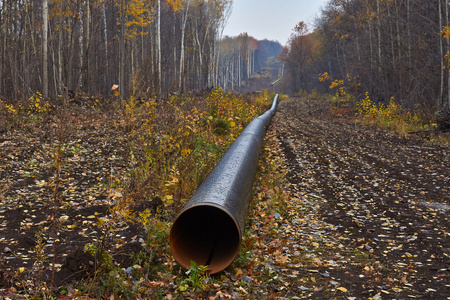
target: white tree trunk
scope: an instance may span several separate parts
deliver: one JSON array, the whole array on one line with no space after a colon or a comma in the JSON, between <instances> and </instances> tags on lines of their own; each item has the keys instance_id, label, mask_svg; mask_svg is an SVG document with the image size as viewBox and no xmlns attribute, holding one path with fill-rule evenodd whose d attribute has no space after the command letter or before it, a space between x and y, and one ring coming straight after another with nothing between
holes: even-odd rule
<instances>
[{"instance_id":1,"label":"white tree trunk","mask_svg":"<svg viewBox=\"0 0 450 300\"><path fill-rule=\"evenodd\" d=\"M6 26L2 26L0 29L1 30L2 46L2 55L0 58L1 61L4 61L4 57L6 49ZM4 77L3 72L4 74L4 68L3 64L4 63L0 64L0 93L4 92L3 91L3 81ZM0 20L2 25L3 24L5 23L4 17L5 18L3 14L1 15L0 16L2 17ZM3 0L2 3L2 7L5 7L5 0Z\"/></svg>"},{"instance_id":2,"label":"white tree trunk","mask_svg":"<svg viewBox=\"0 0 450 300\"><path fill-rule=\"evenodd\" d=\"M43 96L44 98L48 98L48 0L44 0L42 1L43 9L43 27L42 48L42 60L43 66L42 65L43 86Z\"/></svg>"},{"instance_id":3,"label":"white tree trunk","mask_svg":"<svg viewBox=\"0 0 450 300\"><path fill-rule=\"evenodd\" d=\"M381 77L382 69L382 59L381 40L381 21L380 8L380 4L379 0L377 0L377 28L378 42L377 46L378 54L378 68L379 74Z\"/></svg>"},{"instance_id":4,"label":"white tree trunk","mask_svg":"<svg viewBox=\"0 0 450 300\"><path fill-rule=\"evenodd\" d=\"M400 16L398 8L397 0L395 0L396 15L397 17L396 24L397 36L397 40L398 54L399 62L403 61L402 60L401 43L400 29L400 25L399 16Z\"/></svg>"},{"instance_id":5,"label":"white tree trunk","mask_svg":"<svg viewBox=\"0 0 450 300\"><path fill-rule=\"evenodd\" d=\"M162 87L162 83L161 62L161 0L158 0L157 3L157 57L158 77L158 93L159 97L161 95Z\"/></svg>"},{"instance_id":6,"label":"white tree trunk","mask_svg":"<svg viewBox=\"0 0 450 300\"><path fill-rule=\"evenodd\" d=\"M440 63L441 67L440 76L440 90L438 102L438 105L441 109L443 106L443 102L444 84L444 80L445 73L444 71L445 69L444 52L443 37L441 34L439 43L440 49ZM442 10L442 0L439 0L438 4L439 8L439 28L443 29Z\"/></svg>"},{"instance_id":7,"label":"white tree trunk","mask_svg":"<svg viewBox=\"0 0 450 300\"><path fill-rule=\"evenodd\" d=\"M119 46L119 53L120 57L119 68L119 81L120 99L122 100L124 99L125 87L125 69L124 71L125 65L125 15L124 11L125 7L125 1L121 0L120 18L121 28Z\"/></svg>"},{"instance_id":8,"label":"white tree trunk","mask_svg":"<svg viewBox=\"0 0 450 300\"><path fill-rule=\"evenodd\" d=\"M447 108L448 109L450 110L450 68L447 67L448 71L448 80L447 87L448 91ZM445 22L447 27L449 24L449 5L445 5L446 9L446 17ZM447 53L450 53L450 39L446 39L447 43ZM442 110L445 106L443 102Z\"/></svg>"},{"instance_id":9,"label":"white tree trunk","mask_svg":"<svg viewBox=\"0 0 450 300\"><path fill-rule=\"evenodd\" d=\"M63 54L62 49L63 37L62 30L59 30L58 35L59 35L58 46L58 91L60 94L63 90L64 92L62 79L63 69Z\"/></svg>"},{"instance_id":10,"label":"white tree trunk","mask_svg":"<svg viewBox=\"0 0 450 300\"><path fill-rule=\"evenodd\" d=\"M409 71L413 70L412 69L412 47L411 42L412 44L411 31L411 21L410 4L410 0L407 0L407 27L408 45L408 63Z\"/></svg>"},{"instance_id":11,"label":"white tree trunk","mask_svg":"<svg viewBox=\"0 0 450 300\"><path fill-rule=\"evenodd\" d=\"M241 87L241 51L239 51L238 60L237 72L238 72L237 76L238 82L238 87Z\"/></svg>"},{"instance_id":12,"label":"white tree trunk","mask_svg":"<svg viewBox=\"0 0 450 300\"><path fill-rule=\"evenodd\" d=\"M373 68L373 60L374 62L373 55L373 46L372 29L372 23L370 17L370 9L368 8L367 7L368 25L369 42L370 54L370 60L369 58L370 66L370 70L374 69Z\"/></svg>"},{"instance_id":13,"label":"white tree trunk","mask_svg":"<svg viewBox=\"0 0 450 300\"><path fill-rule=\"evenodd\" d=\"M86 42L85 58L85 62L84 79L86 84L85 88L87 93L90 93L89 70L90 71L89 59L90 41L90 25L91 15L90 4L90 0L86 0Z\"/></svg>"},{"instance_id":14,"label":"white tree trunk","mask_svg":"<svg viewBox=\"0 0 450 300\"><path fill-rule=\"evenodd\" d=\"M84 57L83 59L84 53L84 47L83 42L84 28L83 19L81 16L80 21L80 29L79 42L80 46L79 57L80 61L78 77L77 84L77 88L75 89L83 88L82 81L82 77L84 62Z\"/></svg>"},{"instance_id":15,"label":"white tree trunk","mask_svg":"<svg viewBox=\"0 0 450 300\"><path fill-rule=\"evenodd\" d=\"M102 13L103 27L103 32L105 47L105 74L104 81L105 87L109 95L111 85L109 81L110 80L109 75L109 64L108 35L107 28L106 9L105 4L106 0L102 0Z\"/></svg>"},{"instance_id":16,"label":"white tree trunk","mask_svg":"<svg viewBox=\"0 0 450 300\"><path fill-rule=\"evenodd\" d=\"M182 16L181 40L180 55L179 77L179 88L180 92L184 92L185 87L184 82L184 74L185 54L185 48L184 44L185 36L185 32L188 14L189 9L190 5L190 0L186 0L186 7L183 15Z\"/></svg>"}]
</instances>

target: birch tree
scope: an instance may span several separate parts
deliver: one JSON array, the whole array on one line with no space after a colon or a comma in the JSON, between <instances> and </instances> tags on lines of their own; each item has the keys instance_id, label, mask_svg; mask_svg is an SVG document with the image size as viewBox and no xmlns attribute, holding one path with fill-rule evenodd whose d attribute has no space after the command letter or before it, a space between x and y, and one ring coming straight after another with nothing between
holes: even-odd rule
<instances>
[{"instance_id":1,"label":"birch tree","mask_svg":"<svg viewBox=\"0 0 450 300\"><path fill-rule=\"evenodd\" d=\"M0 0L0 96L12 99L28 98L37 91L42 91L46 97L55 97L65 91L71 98L78 92L108 95L113 84L119 84L121 98L129 95L129 84L137 73L142 74L138 80L143 83L141 88L150 94L166 95L172 90L186 91L205 87L218 82L218 41L231 5L232 0L122 0L118 1L106 0L56 0L50 1ZM248 57L241 56L242 62Z\"/></svg>"},{"instance_id":2,"label":"birch tree","mask_svg":"<svg viewBox=\"0 0 450 300\"><path fill-rule=\"evenodd\" d=\"M156 47L157 55L157 77L158 75L157 90L158 88L157 94L160 96L162 92L162 75L161 48L161 0L157 0L157 33L156 37L157 49Z\"/></svg>"},{"instance_id":3,"label":"birch tree","mask_svg":"<svg viewBox=\"0 0 450 300\"><path fill-rule=\"evenodd\" d=\"M43 85L42 86L43 96L44 98L48 98L48 0L43 0L42 3L42 8L43 12L42 15L43 21L42 44L42 81Z\"/></svg>"},{"instance_id":4,"label":"birch tree","mask_svg":"<svg viewBox=\"0 0 450 300\"><path fill-rule=\"evenodd\" d=\"M179 85L178 87L181 92L185 92L185 85L184 81L185 77L184 69L185 65L185 37L186 27L191 0L186 0L185 3L183 10L181 23L182 23L181 27L180 48L180 58L179 63L180 61L179 70L179 76L178 81Z\"/></svg>"}]
</instances>

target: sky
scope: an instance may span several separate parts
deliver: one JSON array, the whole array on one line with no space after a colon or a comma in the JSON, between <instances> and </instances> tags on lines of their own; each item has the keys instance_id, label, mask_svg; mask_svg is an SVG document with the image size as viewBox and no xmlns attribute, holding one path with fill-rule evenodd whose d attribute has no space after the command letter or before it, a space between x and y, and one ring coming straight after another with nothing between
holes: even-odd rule
<instances>
[{"instance_id":1,"label":"sky","mask_svg":"<svg viewBox=\"0 0 450 300\"><path fill-rule=\"evenodd\" d=\"M232 13L224 29L223 35L233 36L237 36L241 33L246 32L251 36L259 40L265 39L279 41L282 45L286 44L290 36L295 25L302 21L306 22L312 28L314 20L320 13L320 8L324 6L330 0L234 0Z\"/></svg>"}]
</instances>

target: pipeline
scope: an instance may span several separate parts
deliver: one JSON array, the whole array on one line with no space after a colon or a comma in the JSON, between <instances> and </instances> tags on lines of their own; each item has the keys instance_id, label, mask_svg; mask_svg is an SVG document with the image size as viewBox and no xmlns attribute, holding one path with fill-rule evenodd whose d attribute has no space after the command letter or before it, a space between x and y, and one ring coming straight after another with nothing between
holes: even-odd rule
<instances>
[{"instance_id":1,"label":"pipeline","mask_svg":"<svg viewBox=\"0 0 450 300\"><path fill-rule=\"evenodd\" d=\"M285 67L284 63L282 66L281 75L278 79L271 83L270 85L273 86L282 80L284 76L284 65Z\"/></svg>"},{"instance_id":2,"label":"pipeline","mask_svg":"<svg viewBox=\"0 0 450 300\"><path fill-rule=\"evenodd\" d=\"M251 197L251 192L256 173L259 156L266 130L275 112L278 101L278 93L273 100L271 109L255 119L250 123L233 143L184 207L173 223L170 231L169 240L171 252L178 263L188 270L192 260L198 265L208 265L210 275L219 272L231 264L238 254L244 229Z\"/></svg>"}]
</instances>

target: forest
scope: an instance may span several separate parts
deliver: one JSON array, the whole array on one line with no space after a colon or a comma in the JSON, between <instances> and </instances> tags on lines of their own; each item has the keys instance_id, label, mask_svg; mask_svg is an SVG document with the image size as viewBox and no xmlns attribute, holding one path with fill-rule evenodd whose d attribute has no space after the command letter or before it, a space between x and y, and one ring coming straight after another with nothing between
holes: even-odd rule
<instances>
[{"instance_id":1,"label":"forest","mask_svg":"<svg viewBox=\"0 0 450 300\"><path fill-rule=\"evenodd\" d=\"M287 44L254 38L247 32L230 38L222 33L233 6L233 0L0 0L0 299L357 299L408 298L448 299L449 191L449 161L450 99L450 6L443 0L330 0L312 25L299 20ZM230 146L250 122L270 108L277 90L280 101L261 150L247 221L234 261L223 272L211 275L205 262L194 262L186 269L176 262L169 244L171 223Z\"/></svg>"},{"instance_id":2,"label":"forest","mask_svg":"<svg viewBox=\"0 0 450 300\"><path fill-rule=\"evenodd\" d=\"M46 98L55 99L73 96L77 93L104 96L118 95L122 100L132 95L138 97L157 96L203 90L219 85L227 91L246 91L245 85L251 78L278 77L283 62L286 68L286 78L278 88L289 94L315 90L335 93L328 88L334 82L334 88L345 87L347 92L357 99L363 99L366 92L379 103L387 104L392 97L405 109L420 109L428 113L448 110L450 102L450 69L448 65L448 54L450 50L449 5L443 0L420 1L416 0L330 0L324 7L312 26L301 21L293 30L290 39L283 49L279 42L264 40L260 42L245 32L234 38L222 35L233 5L233 0L120 0L61 0L49 1L1 0L0 5L0 40L0 96L9 101L28 99L39 91ZM324 73L327 80L318 80Z\"/></svg>"},{"instance_id":3,"label":"forest","mask_svg":"<svg viewBox=\"0 0 450 300\"><path fill-rule=\"evenodd\" d=\"M287 65L286 72L288 79L284 83L284 89L289 92L308 91L315 89L324 92L329 91L330 86L337 90L340 85L358 99L364 98L365 93L379 103L388 104L391 97L401 104L404 109L420 109L430 113L448 110L450 103L450 70L448 66L448 55L450 48L448 25L450 8L447 1L441 0L422 1L418 0L330 0L323 8L312 27L301 21L294 29L290 39L281 56ZM318 81L320 74L325 75L329 80Z\"/></svg>"},{"instance_id":4,"label":"forest","mask_svg":"<svg viewBox=\"0 0 450 300\"><path fill-rule=\"evenodd\" d=\"M133 95L137 97L163 96L173 92L179 93L219 86L231 91L263 69L268 57L276 57L281 50L280 43L269 41L258 41L244 33L236 37L222 37L222 31L232 9L232 0L160 0L156 1L130 0L113 1L109 0L61 0L49 1L1 0L0 5L0 41L0 95L10 101L28 99L39 91L46 98L53 99L71 97L77 93L105 96L116 94L122 99Z\"/></svg>"}]
</instances>

